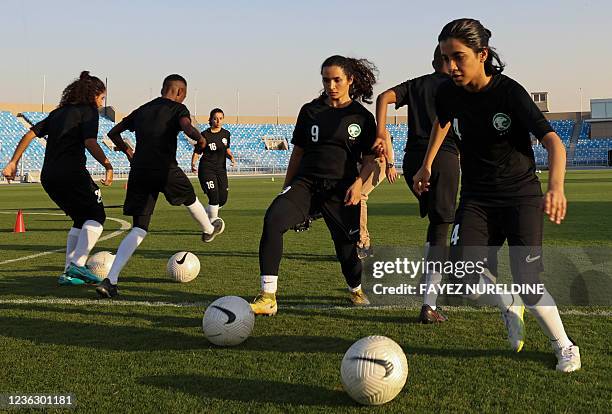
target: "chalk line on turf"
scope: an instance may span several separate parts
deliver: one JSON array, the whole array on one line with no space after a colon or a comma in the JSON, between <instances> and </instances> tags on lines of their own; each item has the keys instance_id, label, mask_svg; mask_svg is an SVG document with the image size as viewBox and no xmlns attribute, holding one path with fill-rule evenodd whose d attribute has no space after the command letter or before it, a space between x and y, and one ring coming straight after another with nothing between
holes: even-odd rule
<instances>
[{"instance_id":1,"label":"chalk line on turf","mask_svg":"<svg viewBox=\"0 0 612 414\"><path fill-rule=\"evenodd\" d=\"M118 223L121 225L120 229L110 233L101 237L98 241L102 241L110 239L119 235L125 231L131 229L131 224L124 220L107 216L107 219ZM8 260L0 261L0 265L31 259L55 253L65 252L65 248L42 252L35 254ZM24 212L23 215L42 215L65 216L65 213L52 213ZM0 214L15 214L15 212L0 212Z\"/></svg>"},{"instance_id":2,"label":"chalk line on turf","mask_svg":"<svg viewBox=\"0 0 612 414\"><path fill-rule=\"evenodd\" d=\"M85 306L99 305L102 306L130 306L153 307L190 308L205 308L213 301L205 302L175 302L153 301L142 301L86 299L56 298L34 298L32 299L0 299L0 305L24 304L29 305L62 305ZM333 305L302 304L304 305L279 305L280 310L318 310L327 311L331 310L338 311L347 310L360 312L374 310L400 310L413 311L420 310L420 306L400 306L396 305L360 307ZM601 316L608 317L612 316L612 311L604 310L595 310L585 311L577 309L566 309L559 312L563 315L592 316ZM488 312L495 313L499 311L493 307L487 307L452 306L445 307L445 311L454 312Z\"/></svg>"}]
</instances>

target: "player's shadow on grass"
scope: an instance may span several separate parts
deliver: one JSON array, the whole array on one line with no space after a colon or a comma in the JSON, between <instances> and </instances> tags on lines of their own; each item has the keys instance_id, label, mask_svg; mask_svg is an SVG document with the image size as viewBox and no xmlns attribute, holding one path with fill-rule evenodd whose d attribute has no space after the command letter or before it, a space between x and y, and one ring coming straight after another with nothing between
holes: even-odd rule
<instances>
[{"instance_id":1,"label":"player's shadow on grass","mask_svg":"<svg viewBox=\"0 0 612 414\"><path fill-rule=\"evenodd\" d=\"M457 358L464 359L481 358L500 357L515 360L530 360L541 363L548 368L554 360L553 354L548 352L525 350L519 353L514 352L508 349L476 349L454 348L415 347L408 344L400 344L408 356L413 355L434 357Z\"/></svg>"},{"instance_id":2,"label":"player's shadow on grass","mask_svg":"<svg viewBox=\"0 0 612 414\"><path fill-rule=\"evenodd\" d=\"M255 380L240 378L213 377L209 376L191 374L193 375L171 375L142 377L139 382L144 385L157 387L163 389L191 394L205 400L210 399L243 402L249 404L254 402L292 405L299 406L346 407L357 405L342 390L331 390L322 386L301 384L292 384L283 382L260 379Z\"/></svg>"},{"instance_id":3,"label":"player's shadow on grass","mask_svg":"<svg viewBox=\"0 0 612 414\"><path fill-rule=\"evenodd\" d=\"M418 317L414 313L410 314L411 311L407 310L405 315L383 315L379 314L374 311L364 312L347 304L346 307L348 311L338 312L323 311L315 309L311 310L295 309L290 308L286 309L281 308L281 312L286 313L291 315L311 317L313 316L320 317L325 317L333 319L345 319L351 321L362 321L376 323L412 324L414 323L418 323ZM353 308L354 312L349 311Z\"/></svg>"},{"instance_id":4,"label":"player's shadow on grass","mask_svg":"<svg viewBox=\"0 0 612 414\"><path fill-rule=\"evenodd\" d=\"M197 255L201 255L204 257L219 257L242 258L249 258L258 259L258 253L256 250L250 251L221 250L206 250L204 245L201 249L196 246L193 250ZM333 262L337 261L335 256L328 254L304 253L284 253L282 260L296 260L309 261L313 260L322 261L329 261ZM141 250L137 253L146 259L164 259L166 260L175 253L175 250L150 250Z\"/></svg>"}]
</instances>

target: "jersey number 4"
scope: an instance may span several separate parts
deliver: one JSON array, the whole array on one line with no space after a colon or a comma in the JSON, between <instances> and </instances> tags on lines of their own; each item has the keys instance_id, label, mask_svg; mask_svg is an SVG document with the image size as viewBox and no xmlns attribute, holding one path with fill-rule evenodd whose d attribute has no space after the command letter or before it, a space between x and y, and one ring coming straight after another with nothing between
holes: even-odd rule
<instances>
[{"instance_id":1,"label":"jersey number 4","mask_svg":"<svg viewBox=\"0 0 612 414\"><path fill-rule=\"evenodd\" d=\"M312 142L318 142L319 138L319 126L317 125L313 125L311 128L311 136Z\"/></svg>"},{"instance_id":2,"label":"jersey number 4","mask_svg":"<svg viewBox=\"0 0 612 414\"><path fill-rule=\"evenodd\" d=\"M456 224L454 227L452 232L450 241L451 245L457 245L457 244L459 240L459 228L460 224Z\"/></svg>"}]
</instances>

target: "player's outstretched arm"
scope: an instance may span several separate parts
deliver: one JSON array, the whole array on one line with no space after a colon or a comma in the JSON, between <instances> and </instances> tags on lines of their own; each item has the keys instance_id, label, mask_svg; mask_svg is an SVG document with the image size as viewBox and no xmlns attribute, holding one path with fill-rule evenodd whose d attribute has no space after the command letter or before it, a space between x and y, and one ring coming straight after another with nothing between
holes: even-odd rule
<instances>
[{"instance_id":1,"label":"player's outstretched arm","mask_svg":"<svg viewBox=\"0 0 612 414\"><path fill-rule=\"evenodd\" d=\"M179 119L179 124L183 132L190 138L194 141L196 141L196 145L203 149L206 144L206 140L198 130L193 126L189 117L185 116Z\"/></svg>"},{"instance_id":2,"label":"player's outstretched arm","mask_svg":"<svg viewBox=\"0 0 612 414\"><path fill-rule=\"evenodd\" d=\"M121 121L112 128L107 134L109 138L114 144L116 148L126 154L126 155L130 161L133 156L133 150L126 143L120 134L128 129L128 128L125 122Z\"/></svg>"},{"instance_id":3,"label":"player's outstretched arm","mask_svg":"<svg viewBox=\"0 0 612 414\"><path fill-rule=\"evenodd\" d=\"M16 175L17 169L17 165L23 154L30 144L31 142L36 136L34 132L30 130L22 137L17 146L10 161L6 165L1 174L9 181L14 180Z\"/></svg>"},{"instance_id":4,"label":"player's outstretched arm","mask_svg":"<svg viewBox=\"0 0 612 414\"><path fill-rule=\"evenodd\" d=\"M567 209L567 201L564 192L564 181L566 165L566 153L564 145L558 135L554 132L549 132L540 140L548 153L549 177L548 189L544 197L543 204L543 211L549 216L549 220L559 225L565 217Z\"/></svg>"},{"instance_id":5,"label":"player's outstretched arm","mask_svg":"<svg viewBox=\"0 0 612 414\"><path fill-rule=\"evenodd\" d=\"M100 182L106 186L111 186L113 179L113 170L112 166L110 162L97 142L96 138L89 138L84 141L85 146L90 153L105 169L105 178Z\"/></svg>"},{"instance_id":6,"label":"player's outstretched arm","mask_svg":"<svg viewBox=\"0 0 612 414\"><path fill-rule=\"evenodd\" d=\"M302 147L294 145L288 166L283 186L283 189L287 187L291 182L297 173L304 151Z\"/></svg>"},{"instance_id":7,"label":"player's outstretched arm","mask_svg":"<svg viewBox=\"0 0 612 414\"><path fill-rule=\"evenodd\" d=\"M430 184L429 180L431 176L431 170L433 162L438 152L440 147L444 140L450 127L450 122L447 122L445 126L441 126L438 119L436 118L433 125L427 150L422 166L413 177L413 187L415 192L419 195L427 191Z\"/></svg>"}]
</instances>

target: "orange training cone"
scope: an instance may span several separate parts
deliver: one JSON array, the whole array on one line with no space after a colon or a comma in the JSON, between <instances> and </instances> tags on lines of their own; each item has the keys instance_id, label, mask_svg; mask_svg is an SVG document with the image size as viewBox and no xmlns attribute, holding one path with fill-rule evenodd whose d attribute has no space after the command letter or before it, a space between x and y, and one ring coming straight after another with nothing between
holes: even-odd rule
<instances>
[{"instance_id":1,"label":"orange training cone","mask_svg":"<svg viewBox=\"0 0 612 414\"><path fill-rule=\"evenodd\" d=\"M14 228L13 232L16 233L24 233L26 232L23 215L22 210L18 210L18 211Z\"/></svg>"}]
</instances>

